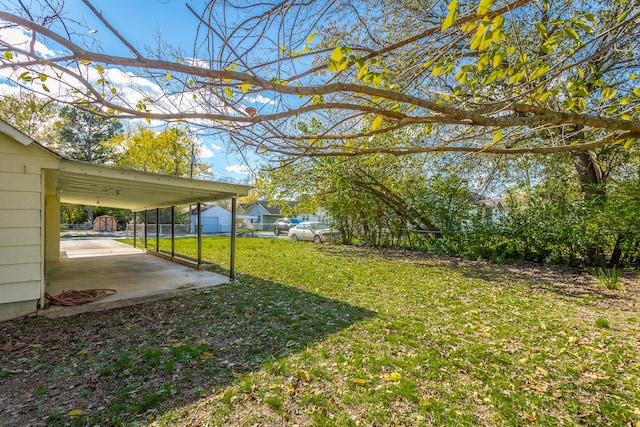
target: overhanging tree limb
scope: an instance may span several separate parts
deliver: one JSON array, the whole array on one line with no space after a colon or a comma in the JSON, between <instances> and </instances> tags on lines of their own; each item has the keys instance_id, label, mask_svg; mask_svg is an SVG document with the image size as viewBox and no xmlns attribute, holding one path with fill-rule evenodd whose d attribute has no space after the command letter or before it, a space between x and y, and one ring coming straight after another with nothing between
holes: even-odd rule
<instances>
[{"instance_id":1,"label":"overhanging tree limb","mask_svg":"<svg viewBox=\"0 0 640 427\"><path fill-rule=\"evenodd\" d=\"M264 24L252 44L232 44L224 30L218 31L203 13L200 17L202 27L232 50L239 63L232 67L219 68L188 55L171 58L152 58L139 53L88 0L82 0L135 56L118 56L89 49L31 18L0 11L0 20L25 29L40 41L50 41L63 50L54 56L43 57L0 38L6 52L0 63L0 70L14 70L13 79L19 82L26 69L29 78L49 74L77 92L55 95L64 102L92 105L102 114L113 114L117 117L172 121L188 121L193 125L229 132L247 145L271 152L304 155L355 155L381 151L400 155L438 151L507 154L582 151L611 144L620 139L637 139L640 134L639 97L628 84L613 93L607 80L595 91L578 96L562 87L579 65L595 60L602 51L586 52L589 45L604 40L599 47L634 43L639 15L632 13L600 31L587 32L591 21L583 19L580 27L572 27L576 18L561 17L561 32L543 26L551 35L543 39L568 46L580 37L573 54L534 56L534 51L519 51L520 58L509 57L507 67L502 67L498 55L509 56L501 22L510 19L514 36L528 37L524 28L537 22L526 22L532 0L518 0L480 16L467 8L444 33L438 24L360 55L354 54L340 42L327 40L297 56L314 58L315 64L301 63L308 70L298 73L292 65L296 55L279 53L276 59L260 58L260 62L250 62L249 52L261 41L268 40L267 29L282 8L312 8L315 2L272 5L257 22ZM532 132L559 127L581 126L601 134L594 140L578 146L563 142L558 135L551 139L527 138ZM139 86L128 89L140 94L136 99L123 95L125 89L106 82L111 70L148 77L163 94L144 92ZM417 72L406 86L394 82L395 55L410 60ZM273 106L259 114L244 104L257 95L270 97ZM448 130L441 139L415 136L421 127L436 125ZM637 54L633 52L623 59L626 68L614 72L630 75L638 68ZM311 120L325 121L327 131L303 132L299 124ZM249 17L227 33L247 41ZM397 135L398 141L394 146L375 144L376 136L386 133ZM277 64L278 78L260 74L268 72L264 64ZM573 109L564 104L571 102L590 102L588 108ZM467 78L490 80L485 91L479 83L467 84ZM331 143L308 147L303 141L326 141ZM438 53L429 58L428 47L432 42ZM549 71L544 83L529 85ZM99 70L101 86L90 76ZM626 107L611 113L618 100ZM336 75L327 70L327 63L340 71ZM329 13L333 3L321 7L323 13ZM453 43L445 56L449 32ZM479 37L486 46L473 48ZM616 35L608 39L601 34L610 34L615 27ZM488 131L495 135L491 141L484 139ZM207 13L214 13L214 3L207 6ZM493 87L489 76L503 85ZM503 78L488 74L504 71ZM420 81L428 81L430 86L420 87ZM517 80L521 69L524 82ZM473 133L475 126L486 130ZM471 49L463 44L471 40Z\"/></svg>"}]
</instances>

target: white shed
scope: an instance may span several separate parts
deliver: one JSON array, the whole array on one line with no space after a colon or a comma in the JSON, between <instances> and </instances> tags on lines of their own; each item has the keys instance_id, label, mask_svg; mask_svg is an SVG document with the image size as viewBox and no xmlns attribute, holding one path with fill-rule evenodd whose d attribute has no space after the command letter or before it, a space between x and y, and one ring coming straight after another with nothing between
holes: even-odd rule
<instances>
[{"instance_id":1,"label":"white shed","mask_svg":"<svg viewBox=\"0 0 640 427\"><path fill-rule=\"evenodd\" d=\"M217 205L201 207L202 233L227 233L231 232L232 217L231 212ZM191 219L191 233L196 233L197 215L196 209L193 209Z\"/></svg>"}]
</instances>

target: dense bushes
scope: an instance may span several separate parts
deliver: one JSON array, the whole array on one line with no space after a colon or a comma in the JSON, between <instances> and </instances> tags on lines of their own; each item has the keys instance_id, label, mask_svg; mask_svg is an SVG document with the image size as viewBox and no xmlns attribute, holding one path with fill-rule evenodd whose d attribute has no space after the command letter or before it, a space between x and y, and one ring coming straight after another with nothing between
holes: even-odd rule
<instances>
[{"instance_id":1,"label":"dense bushes","mask_svg":"<svg viewBox=\"0 0 640 427\"><path fill-rule=\"evenodd\" d=\"M565 200L547 201L531 198L526 206L512 202L509 214L500 222L488 224L476 219L468 230L451 230L444 233L442 239L408 239L413 247L435 253L453 256L461 256L472 259L486 259L496 262L518 262L529 261L567 266L585 265L594 266L607 264L636 265L640 264L640 186L629 185L619 189L606 199L579 200L569 201Z\"/></svg>"}]
</instances>

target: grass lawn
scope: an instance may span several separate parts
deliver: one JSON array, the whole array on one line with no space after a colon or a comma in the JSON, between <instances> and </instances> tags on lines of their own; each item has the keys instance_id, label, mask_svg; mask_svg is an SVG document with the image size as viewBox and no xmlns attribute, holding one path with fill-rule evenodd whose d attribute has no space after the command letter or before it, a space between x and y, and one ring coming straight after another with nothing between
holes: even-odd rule
<instances>
[{"instance_id":1,"label":"grass lawn","mask_svg":"<svg viewBox=\"0 0 640 427\"><path fill-rule=\"evenodd\" d=\"M511 426L531 425L640 426L640 320L637 277L623 278L626 294L597 289L593 278L577 273L560 273L537 267L501 266L420 256L409 252L384 252L347 247L296 243L287 240L242 238L237 240L237 283L156 303L63 319L28 319L0 324L0 367L0 409L7 390L19 390L34 401L33 408L0 410L0 425L22 425L35 418L48 425L151 425L162 426L250 425L270 426L293 425L392 425ZM203 252L208 260L228 268L229 238L204 238ZM176 251L195 256L194 239L177 239Z\"/></svg>"}]
</instances>

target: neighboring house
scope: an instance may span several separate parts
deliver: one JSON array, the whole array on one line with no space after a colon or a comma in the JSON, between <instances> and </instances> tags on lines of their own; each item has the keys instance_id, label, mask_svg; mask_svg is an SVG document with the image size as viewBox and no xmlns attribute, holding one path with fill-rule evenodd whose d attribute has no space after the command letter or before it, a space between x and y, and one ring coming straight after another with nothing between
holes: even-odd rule
<instances>
[{"instance_id":1,"label":"neighboring house","mask_svg":"<svg viewBox=\"0 0 640 427\"><path fill-rule=\"evenodd\" d=\"M318 208L315 213L306 213L296 216L304 221L308 221L328 223L329 221L329 216L327 212L322 208Z\"/></svg>"},{"instance_id":2,"label":"neighboring house","mask_svg":"<svg viewBox=\"0 0 640 427\"><path fill-rule=\"evenodd\" d=\"M92 164L66 159L45 147L6 123L0 120L0 321L30 313L44 306L46 286L46 263L60 261L60 202L130 209L135 212L151 209L233 199L247 195L251 186L188 179Z\"/></svg>"},{"instance_id":3,"label":"neighboring house","mask_svg":"<svg viewBox=\"0 0 640 427\"><path fill-rule=\"evenodd\" d=\"M202 233L230 233L231 231L232 217L231 212L217 205L212 205L210 206L201 206L201 213L202 225L201 229ZM193 208L191 212L191 233L197 233L197 209Z\"/></svg>"},{"instance_id":4,"label":"neighboring house","mask_svg":"<svg viewBox=\"0 0 640 427\"><path fill-rule=\"evenodd\" d=\"M279 218L285 217L279 206L272 206L269 201L263 200L259 200L244 207L244 216L250 219L243 225L250 228L265 230L270 230L274 222ZM293 218L298 218L304 221L325 222L327 219L327 214L323 209L318 209L318 211L313 213L296 213L287 216ZM296 201L292 201L288 203L288 208L293 208L299 203Z\"/></svg>"},{"instance_id":5,"label":"neighboring house","mask_svg":"<svg viewBox=\"0 0 640 427\"><path fill-rule=\"evenodd\" d=\"M279 218L284 217L279 207L275 206L270 206L270 202L265 200L258 200L248 206L244 206L245 215L251 217L249 225L251 228L263 230L269 230L274 222ZM294 206L297 202L290 202L290 207Z\"/></svg>"},{"instance_id":6,"label":"neighboring house","mask_svg":"<svg viewBox=\"0 0 640 427\"><path fill-rule=\"evenodd\" d=\"M471 192L472 199L472 203L475 207L471 209L471 214L480 213L484 223L491 224L499 222L503 220L507 213L507 208L500 197L489 198L475 192Z\"/></svg>"}]
</instances>

